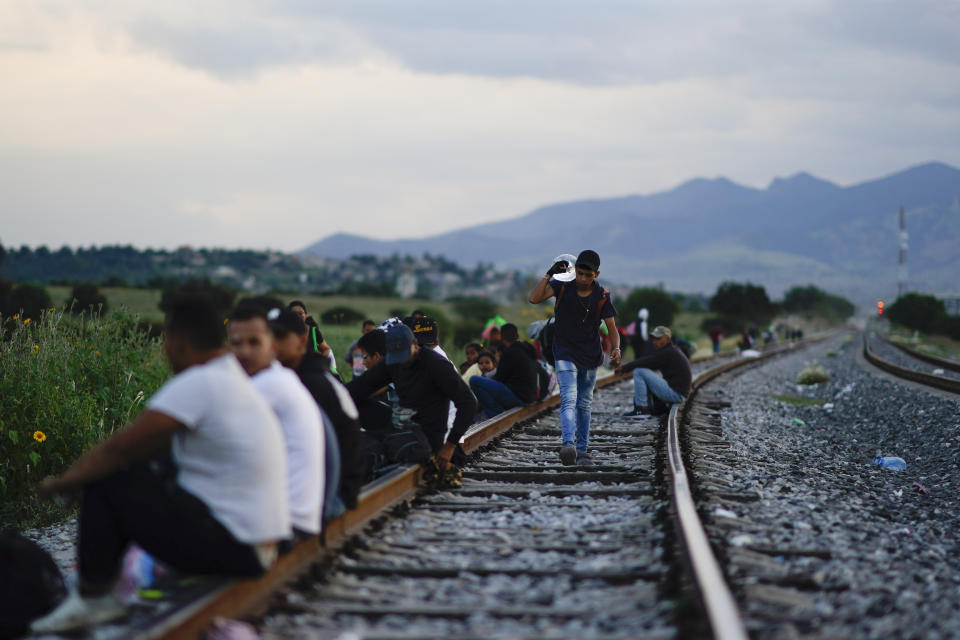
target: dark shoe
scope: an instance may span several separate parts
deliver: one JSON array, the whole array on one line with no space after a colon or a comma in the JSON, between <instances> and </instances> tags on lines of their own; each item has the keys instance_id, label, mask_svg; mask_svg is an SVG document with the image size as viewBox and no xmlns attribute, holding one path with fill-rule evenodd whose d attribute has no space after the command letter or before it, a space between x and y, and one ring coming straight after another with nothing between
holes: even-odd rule
<instances>
[{"instance_id":1,"label":"dark shoe","mask_svg":"<svg viewBox=\"0 0 960 640\"><path fill-rule=\"evenodd\" d=\"M593 466L594 464L591 454L588 452L584 452L580 453L577 453L576 462L577 466Z\"/></svg>"},{"instance_id":2,"label":"dark shoe","mask_svg":"<svg viewBox=\"0 0 960 640\"><path fill-rule=\"evenodd\" d=\"M623 417L642 418L640 419L652 417L650 413L646 411L639 407L635 407L632 411L623 414L622 413Z\"/></svg>"},{"instance_id":3,"label":"dark shoe","mask_svg":"<svg viewBox=\"0 0 960 640\"><path fill-rule=\"evenodd\" d=\"M576 449L574 445L563 445L559 450L559 456L563 465L567 466L571 466L576 463L577 455Z\"/></svg>"}]
</instances>

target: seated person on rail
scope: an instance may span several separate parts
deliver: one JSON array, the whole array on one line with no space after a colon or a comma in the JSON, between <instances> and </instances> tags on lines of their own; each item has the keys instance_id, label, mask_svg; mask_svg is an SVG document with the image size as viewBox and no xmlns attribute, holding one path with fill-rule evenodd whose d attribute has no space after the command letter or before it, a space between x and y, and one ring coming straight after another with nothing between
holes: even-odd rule
<instances>
[{"instance_id":1,"label":"seated person on rail","mask_svg":"<svg viewBox=\"0 0 960 640\"><path fill-rule=\"evenodd\" d=\"M306 325L308 333L307 347L310 351L323 355L327 360L331 372L335 375L339 376L336 363L336 358L328 344L325 341L322 333L317 322L313 317L309 315L304 302L300 300L293 300L288 304L288 308L296 313Z\"/></svg>"},{"instance_id":2,"label":"seated person on rail","mask_svg":"<svg viewBox=\"0 0 960 640\"><path fill-rule=\"evenodd\" d=\"M287 309L282 309L268 317L269 325L275 336L277 348L277 359L286 367L292 369L320 407L324 419L326 442L326 493L329 497L324 504L324 521L341 514L344 509L352 509L356 507L358 495L366 474L362 468L362 458L357 408L340 381L331 374L323 356L308 349L308 328L297 314Z\"/></svg>"},{"instance_id":3,"label":"seated person on rail","mask_svg":"<svg viewBox=\"0 0 960 640\"><path fill-rule=\"evenodd\" d=\"M227 330L229 347L251 379L254 386L274 412L282 428L286 446L287 468L287 484L294 537L303 538L320 533L324 493L324 428L319 408L296 374L276 360L276 347L274 335L268 325L268 310L253 302L241 302L230 315ZM279 308L272 312L279 315Z\"/></svg>"},{"instance_id":4,"label":"seated person on rail","mask_svg":"<svg viewBox=\"0 0 960 640\"><path fill-rule=\"evenodd\" d=\"M529 404L536 400L538 379L535 349L530 345L520 340L516 324L508 323L501 327L502 343L505 347L494 377L475 376L470 379L470 387L476 396L482 411L487 418L495 416L509 409Z\"/></svg>"},{"instance_id":5,"label":"seated person on rail","mask_svg":"<svg viewBox=\"0 0 960 640\"><path fill-rule=\"evenodd\" d=\"M689 361L679 348L671 342L672 332L667 326L657 326L650 333L654 352L622 365L616 369L617 374L633 370L634 392L634 410L623 415L634 417L654 415L655 398L667 404L675 404L681 402L690 392L692 375Z\"/></svg>"},{"instance_id":6,"label":"seated person on rail","mask_svg":"<svg viewBox=\"0 0 960 640\"><path fill-rule=\"evenodd\" d=\"M380 436L392 428L392 405L388 397L390 387L386 385L374 391L370 397L356 401L360 417L360 423L365 430ZM384 359L386 351L386 333L380 329L376 329L360 337L357 344L367 371L372 368Z\"/></svg>"},{"instance_id":7,"label":"seated person on rail","mask_svg":"<svg viewBox=\"0 0 960 640\"><path fill-rule=\"evenodd\" d=\"M363 362L358 346L359 339L350 344L344 358L345 362L350 365L353 376L355 377L362 374L367 369ZM376 329L377 325L373 320L367 319L363 321L361 329L361 336L366 334Z\"/></svg>"},{"instance_id":8,"label":"seated person on rail","mask_svg":"<svg viewBox=\"0 0 960 640\"><path fill-rule=\"evenodd\" d=\"M409 327L400 323L386 329L386 358L346 385L356 402L366 399L388 384L393 383L401 406L416 410L412 420L422 429L441 469L446 468L458 446L459 441L470 425L476 410L476 399L450 362L432 350L420 347ZM448 434L447 424L451 401L456 409L456 419Z\"/></svg>"},{"instance_id":9,"label":"seated person on rail","mask_svg":"<svg viewBox=\"0 0 960 640\"><path fill-rule=\"evenodd\" d=\"M83 493L79 517L78 588L50 614L33 622L33 631L54 632L73 630L123 617L125 609L112 594L128 544L135 543L159 560L185 572L247 577L259 576L274 563L278 542L291 537L291 522L286 486L286 456L282 430L272 410L253 387L249 377L225 345L223 316L208 300L198 296L183 296L173 303L166 314L164 352L175 376L151 397L144 412L125 427L87 452L58 478L45 480L37 490L44 497ZM174 469L152 461L172 455Z\"/></svg>"},{"instance_id":10,"label":"seated person on rail","mask_svg":"<svg viewBox=\"0 0 960 640\"><path fill-rule=\"evenodd\" d=\"M475 367L478 355L483 349L482 345L475 342L471 342L466 345L464 349L465 353L465 361L459 365L459 371L464 378L469 384L469 377L476 375L480 375L479 368Z\"/></svg>"}]
</instances>

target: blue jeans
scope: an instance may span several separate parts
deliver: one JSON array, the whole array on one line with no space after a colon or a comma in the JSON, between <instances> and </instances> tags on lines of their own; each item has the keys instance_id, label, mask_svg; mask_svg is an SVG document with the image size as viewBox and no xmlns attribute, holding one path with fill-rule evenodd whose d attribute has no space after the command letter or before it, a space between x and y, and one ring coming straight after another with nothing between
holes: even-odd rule
<instances>
[{"instance_id":1,"label":"blue jeans","mask_svg":"<svg viewBox=\"0 0 960 640\"><path fill-rule=\"evenodd\" d=\"M480 376L471 376L469 385L477 399L481 408L487 417L492 417L513 408L525 404L507 386L498 381Z\"/></svg>"},{"instance_id":2,"label":"blue jeans","mask_svg":"<svg viewBox=\"0 0 960 640\"><path fill-rule=\"evenodd\" d=\"M652 370L645 368L638 368L633 371L634 391L634 405L648 407L650 403L648 396L648 391L656 397L669 404L676 404L682 401L683 397L671 388L663 378Z\"/></svg>"},{"instance_id":3,"label":"blue jeans","mask_svg":"<svg viewBox=\"0 0 960 640\"><path fill-rule=\"evenodd\" d=\"M597 370L579 368L572 361L556 360L556 372L561 398L561 408L560 412L562 440L563 445L576 444L577 453L586 452L588 447L592 400Z\"/></svg>"},{"instance_id":4,"label":"blue jeans","mask_svg":"<svg viewBox=\"0 0 960 640\"><path fill-rule=\"evenodd\" d=\"M322 519L324 523L342 514L347 509L339 495L341 472L341 463L339 443L331 421L325 412L321 410L325 441L324 446L325 458L324 462L325 482L325 490Z\"/></svg>"}]
</instances>

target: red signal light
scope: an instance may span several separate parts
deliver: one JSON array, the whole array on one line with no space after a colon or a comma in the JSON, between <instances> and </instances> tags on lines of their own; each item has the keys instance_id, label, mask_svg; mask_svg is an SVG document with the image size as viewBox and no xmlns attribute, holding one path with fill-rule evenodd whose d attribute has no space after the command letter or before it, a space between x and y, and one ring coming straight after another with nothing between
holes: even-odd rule
<instances>
[{"instance_id":1,"label":"red signal light","mask_svg":"<svg viewBox=\"0 0 960 640\"><path fill-rule=\"evenodd\" d=\"M877 301L877 314L879 315L883 315L884 307L885 306L883 301Z\"/></svg>"}]
</instances>

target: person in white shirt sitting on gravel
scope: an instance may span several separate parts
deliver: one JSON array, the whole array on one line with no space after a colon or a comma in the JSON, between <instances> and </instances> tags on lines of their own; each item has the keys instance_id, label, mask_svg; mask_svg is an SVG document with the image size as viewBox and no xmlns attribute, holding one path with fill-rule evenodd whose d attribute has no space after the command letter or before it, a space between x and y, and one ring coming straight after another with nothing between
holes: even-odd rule
<instances>
[{"instance_id":1,"label":"person in white shirt sitting on gravel","mask_svg":"<svg viewBox=\"0 0 960 640\"><path fill-rule=\"evenodd\" d=\"M286 447L288 477L287 482L293 529L296 538L304 538L320 533L324 486L324 428L319 408L310 393L292 370L284 367L276 358L277 351L273 333L268 324L268 315L279 315L280 309L267 310L258 303L249 301L240 303L230 315L227 330L229 345L242 367L251 377L254 386L275 413L283 430Z\"/></svg>"},{"instance_id":2,"label":"person in white shirt sitting on gravel","mask_svg":"<svg viewBox=\"0 0 960 640\"><path fill-rule=\"evenodd\" d=\"M224 343L224 316L204 297L185 296L173 302L166 315L164 351L175 376L153 395L142 415L85 454L59 477L43 481L37 492L47 498L81 492L83 497L79 515L78 586L62 604L30 626L35 632L57 632L74 630L124 617L126 608L112 594L127 546L134 542L158 559L179 570L194 573L246 577L258 577L275 562L277 542L291 537L291 522L286 487L286 456L282 430L276 417ZM175 472L156 460L171 456Z\"/></svg>"}]
</instances>

